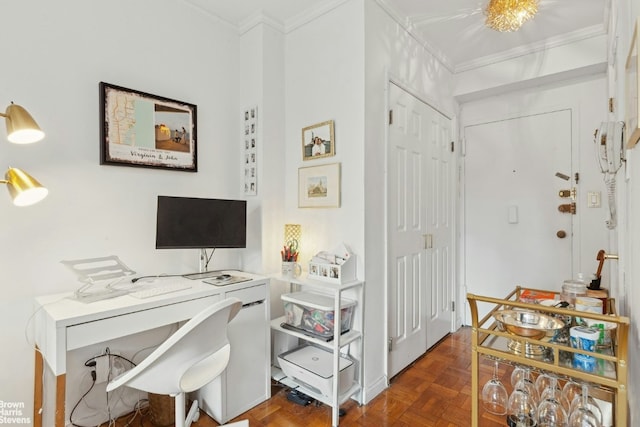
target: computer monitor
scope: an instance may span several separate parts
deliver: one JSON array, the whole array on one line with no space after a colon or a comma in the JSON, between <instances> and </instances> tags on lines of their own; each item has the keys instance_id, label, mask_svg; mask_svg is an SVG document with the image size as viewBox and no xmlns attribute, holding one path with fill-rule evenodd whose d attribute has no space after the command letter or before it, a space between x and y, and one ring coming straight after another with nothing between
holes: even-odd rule
<instances>
[{"instance_id":1,"label":"computer monitor","mask_svg":"<svg viewBox=\"0 0 640 427\"><path fill-rule=\"evenodd\" d=\"M212 199L188 197L158 196L156 230L156 249L207 249L230 248L246 248L246 201L241 200Z\"/></svg>"}]
</instances>

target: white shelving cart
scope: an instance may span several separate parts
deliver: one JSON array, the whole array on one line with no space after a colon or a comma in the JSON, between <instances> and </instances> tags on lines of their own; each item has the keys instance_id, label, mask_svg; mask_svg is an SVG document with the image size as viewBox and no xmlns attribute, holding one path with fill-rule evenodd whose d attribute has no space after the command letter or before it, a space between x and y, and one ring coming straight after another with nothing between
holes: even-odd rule
<instances>
[{"instance_id":1,"label":"white shelving cart","mask_svg":"<svg viewBox=\"0 0 640 427\"><path fill-rule=\"evenodd\" d=\"M285 316L271 320L271 330L295 337L302 341L330 351L333 357L333 385L330 399L292 378L287 377L279 367L272 366L272 378L277 381L289 387L297 389L316 400L328 405L332 408L332 426L339 426L339 406L353 396L359 403L363 402L361 398L363 374L363 335L362 331L364 316L364 281L355 280L344 283L332 283L319 280L313 280L306 276L295 278L282 278L280 279L289 282L292 288L296 287L302 290L315 292L332 296L334 303L334 334L332 339L328 341L305 333L285 328L281 326L285 321ZM352 328L348 331L341 334L341 312L343 293L349 290L354 290L356 303L353 314L354 318ZM356 363L355 376L351 385L343 394L338 392L342 388L339 382L339 364L341 355L346 355Z\"/></svg>"}]
</instances>

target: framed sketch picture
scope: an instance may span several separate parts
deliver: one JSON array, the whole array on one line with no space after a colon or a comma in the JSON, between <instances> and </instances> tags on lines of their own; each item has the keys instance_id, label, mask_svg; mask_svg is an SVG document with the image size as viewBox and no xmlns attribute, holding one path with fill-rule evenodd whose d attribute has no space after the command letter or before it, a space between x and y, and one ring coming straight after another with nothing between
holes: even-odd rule
<instances>
[{"instance_id":1,"label":"framed sketch picture","mask_svg":"<svg viewBox=\"0 0 640 427\"><path fill-rule=\"evenodd\" d=\"M102 82L100 82L100 164L157 168L197 172L197 109L195 105Z\"/></svg>"},{"instance_id":2,"label":"framed sketch picture","mask_svg":"<svg viewBox=\"0 0 640 427\"><path fill-rule=\"evenodd\" d=\"M298 174L299 208L335 208L340 207L340 163L329 164L316 166L299 168Z\"/></svg>"},{"instance_id":3,"label":"framed sketch picture","mask_svg":"<svg viewBox=\"0 0 640 427\"><path fill-rule=\"evenodd\" d=\"M334 120L330 120L307 127L302 129L302 152L303 160L308 160L332 156L336 155L335 154L334 127Z\"/></svg>"}]
</instances>

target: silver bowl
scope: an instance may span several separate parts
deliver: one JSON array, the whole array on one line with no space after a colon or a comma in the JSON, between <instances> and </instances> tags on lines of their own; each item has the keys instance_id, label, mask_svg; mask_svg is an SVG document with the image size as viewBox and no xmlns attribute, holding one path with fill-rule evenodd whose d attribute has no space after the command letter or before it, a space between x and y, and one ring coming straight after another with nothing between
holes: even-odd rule
<instances>
[{"instance_id":1,"label":"silver bowl","mask_svg":"<svg viewBox=\"0 0 640 427\"><path fill-rule=\"evenodd\" d=\"M564 321L544 314L532 311L514 310L502 310L494 313L493 316L507 332L517 336L535 339L541 339L546 335L564 327Z\"/></svg>"}]
</instances>

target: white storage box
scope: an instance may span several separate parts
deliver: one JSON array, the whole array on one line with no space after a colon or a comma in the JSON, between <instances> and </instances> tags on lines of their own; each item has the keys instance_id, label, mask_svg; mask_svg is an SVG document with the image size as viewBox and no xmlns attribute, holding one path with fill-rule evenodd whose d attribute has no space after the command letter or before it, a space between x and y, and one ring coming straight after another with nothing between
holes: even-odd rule
<instances>
[{"instance_id":1,"label":"white storage box","mask_svg":"<svg viewBox=\"0 0 640 427\"><path fill-rule=\"evenodd\" d=\"M279 363L282 370L285 375L313 391L326 397L331 398L334 383L333 378L333 354L330 352L315 346L303 346L281 354L278 357ZM355 369L355 362L348 358L344 355L340 355L339 362L339 386L338 393L343 394L353 385Z\"/></svg>"},{"instance_id":2,"label":"white storage box","mask_svg":"<svg viewBox=\"0 0 640 427\"><path fill-rule=\"evenodd\" d=\"M338 264L325 262L311 261L309 264L309 272L308 277L311 279L329 282L339 284L350 282L356 280L356 255L351 255L343 264Z\"/></svg>"},{"instance_id":3,"label":"white storage box","mask_svg":"<svg viewBox=\"0 0 640 427\"><path fill-rule=\"evenodd\" d=\"M328 339L332 338L334 334L334 297L311 292L303 291L287 294L280 295L284 303L285 315L285 323L317 337ZM347 332L351 328L353 319L353 312L356 302L345 298L341 298L341 333Z\"/></svg>"}]
</instances>

